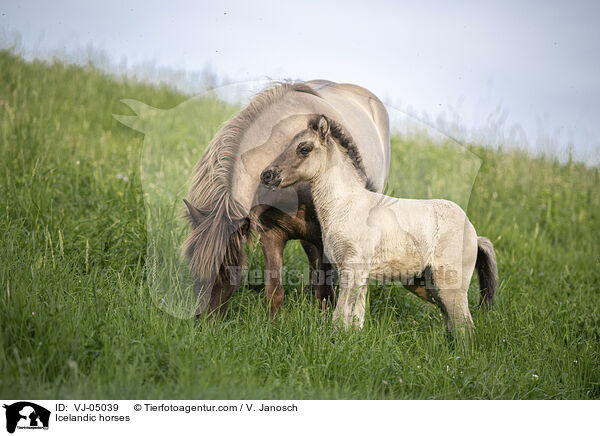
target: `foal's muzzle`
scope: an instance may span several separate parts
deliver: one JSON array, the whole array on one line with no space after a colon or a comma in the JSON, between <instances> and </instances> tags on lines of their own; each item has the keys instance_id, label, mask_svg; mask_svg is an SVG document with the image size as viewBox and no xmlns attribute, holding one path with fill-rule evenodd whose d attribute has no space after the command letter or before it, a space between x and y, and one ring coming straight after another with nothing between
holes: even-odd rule
<instances>
[{"instance_id":1,"label":"foal's muzzle","mask_svg":"<svg viewBox=\"0 0 600 436\"><path fill-rule=\"evenodd\" d=\"M268 169L263 171L261 175L261 183L269 187L275 187L279 186L282 180L280 176L280 169Z\"/></svg>"}]
</instances>

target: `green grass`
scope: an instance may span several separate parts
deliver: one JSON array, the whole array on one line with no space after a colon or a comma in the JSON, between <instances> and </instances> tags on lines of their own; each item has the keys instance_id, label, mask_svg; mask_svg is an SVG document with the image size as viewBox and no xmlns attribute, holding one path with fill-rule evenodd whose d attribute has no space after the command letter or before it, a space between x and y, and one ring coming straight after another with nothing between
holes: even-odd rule
<instances>
[{"instance_id":1,"label":"green grass","mask_svg":"<svg viewBox=\"0 0 600 436\"><path fill-rule=\"evenodd\" d=\"M301 286L289 287L281 315L274 323L268 319L259 286L245 287L235 293L224 319L193 321L172 316L158 306L161 285L147 279L146 270L152 271L153 247L175 249L181 234L174 219L181 199L169 197L168 192L186 192L182 183L221 122L235 110L210 99L198 100L193 123L185 122L164 131L175 137L154 136L154 141L116 121L111 114L132 114L119 100L129 97L166 110L189 98L172 90L107 77L92 69L34 62L28 63L8 52L0 52L0 394L4 398L356 398L360 399L475 398L577 398L600 398L600 175L598 169L515 151L494 151L474 145L463 158L452 145L433 146L426 138L394 139L388 191L397 195L446 196L465 206L476 229L496 244L501 282L495 309L484 315L472 309L478 337L477 347L465 353L447 338L438 310L395 285L371 289L366 326L361 332L335 332L330 323L331 312L322 313ZM303 269L307 263L296 242L285 249L286 267ZM249 248L251 269L263 265L256 245ZM147 218L145 204L157 200L156 213ZM469 290L472 307L478 299L476 279ZM468 165L457 173L452 161ZM154 157L139 160L151 149Z\"/></svg>"}]
</instances>

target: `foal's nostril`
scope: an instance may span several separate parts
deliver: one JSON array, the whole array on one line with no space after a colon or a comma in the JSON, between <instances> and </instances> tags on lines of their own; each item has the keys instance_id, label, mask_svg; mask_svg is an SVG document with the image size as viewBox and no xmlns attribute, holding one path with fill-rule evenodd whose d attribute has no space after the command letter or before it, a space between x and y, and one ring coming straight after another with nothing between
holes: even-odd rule
<instances>
[{"instance_id":1,"label":"foal's nostril","mask_svg":"<svg viewBox=\"0 0 600 436\"><path fill-rule=\"evenodd\" d=\"M261 173L260 179L262 184L272 189L279 186L281 182L280 174L280 170L276 168L272 169L266 170Z\"/></svg>"},{"instance_id":2,"label":"foal's nostril","mask_svg":"<svg viewBox=\"0 0 600 436\"><path fill-rule=\"evenodd\" d=\"M273 170L264 170L261 176L261 181L266 184L267 184L272 180L273 180L275 173Z\"/></svg>"}]
</instances>

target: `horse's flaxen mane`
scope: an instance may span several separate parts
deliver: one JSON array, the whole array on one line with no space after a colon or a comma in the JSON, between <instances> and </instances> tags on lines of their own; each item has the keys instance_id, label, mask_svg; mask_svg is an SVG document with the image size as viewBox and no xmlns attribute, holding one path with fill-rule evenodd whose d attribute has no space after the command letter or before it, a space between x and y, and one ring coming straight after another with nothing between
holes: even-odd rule
<instances>
[{"instance_id":1,"label":"horse's flaxen mane","mask_svg":"<svg viewBox=\"0 0 600 436\"><path fill-rule=\"evenodd\" d=\"M366 188L372 191L376 190L367 177L360 153L356 144L352 137L342 125L328 117L327 118L330 127L330 132L332 137L345 153L359 174L359 176L364 182ZM315 130L317 130L317 128L321 114L312 118L309 122L309 126Z\"/></svg>"},{"instance_id":2,"label":"horse's flaxen mane","mask_svg":"<svg viewBox=\"0 0 600 436\"><path fill-rule=\"evenodd\" d=\"M221 265L237 265L237 261L243 254L243 236L239 230L242 221L247 217L249 212L231 196L233 168L239 155L238 150L245 132L267 107L279 101L290 92L300 92L318 95L316 91L302 82L296 83L280 83L257 94L244 109L239 112L221 128L209 145L206 152L193 171L188 199L205 217L190 233L184 244L184 253L189 256L192 269L197 276L205 278L214 278Z\"/></svg>"}]
</instances>

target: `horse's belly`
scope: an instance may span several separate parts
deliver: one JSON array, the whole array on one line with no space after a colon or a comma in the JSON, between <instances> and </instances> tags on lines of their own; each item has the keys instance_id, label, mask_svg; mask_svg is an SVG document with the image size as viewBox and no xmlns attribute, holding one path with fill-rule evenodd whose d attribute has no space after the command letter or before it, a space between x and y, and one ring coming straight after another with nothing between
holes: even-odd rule
<instances>
[{"instance_id":1,"label":"horse's belly","mask_svg":"<svg viewBox=\"0 0 600 436\"><path fill-rule=\"evenodd\" d=\"M404 282L413 278L419 275L423 272L425 265L419 259L413 258L390 258L383 261L372 263L369 272L369 277L373 280L380 282L385 282L400 281Z\"/></svg>"}]
</instances>

